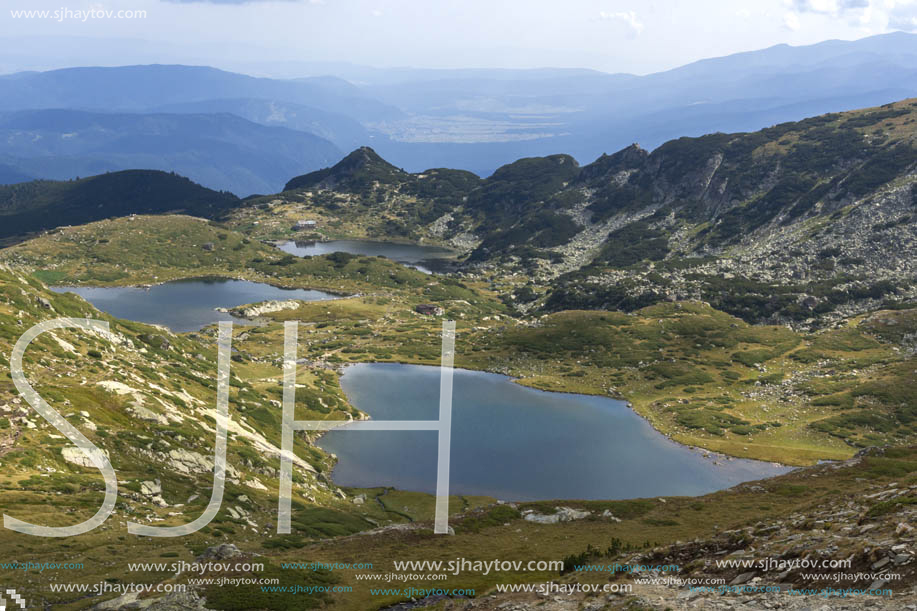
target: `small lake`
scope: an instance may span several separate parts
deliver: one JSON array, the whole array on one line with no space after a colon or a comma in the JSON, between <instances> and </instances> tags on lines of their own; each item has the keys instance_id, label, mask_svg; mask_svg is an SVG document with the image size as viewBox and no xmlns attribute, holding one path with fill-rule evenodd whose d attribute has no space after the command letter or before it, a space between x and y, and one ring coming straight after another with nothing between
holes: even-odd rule
<instances>
[{"instance_id":1,"label":"small lake","mask_svg":"<svg viewBox=\"0 0 917 611\"><path fill-rule=\"evenodd\" d=\"M163 325L175 332L196 331L207 325L220 321L242 321L227 313L215 311L218 306L227 308L269 300L297 299L307 301L334 299L334 295L315 290L285 289L262 283L230 279L190 279L170 282L146 288L132 287L53 287L54 292L75 292L99 309L116 317L141 322Z\"/></svg>"},{"instance_id":2,"label":"small lake","mask_svg":"<svg viewBox=\"0 0 917 611\"><path fill-rule=\"evenodd\" d=\"M769 463L716 456L717 463L698 452L667 439L623 402L601 397L539 391L515 384L509 376L455 369L450 489L453 494L486 495L508 500L573 499L617 499L670 495L700 495L747 481L783 474L791 469ZM332 476L337 485L357 487L390 486L405 490L435 493L437 438L436 431L346 431L346 427L324 434L318 445L339 457ZM425 420L438 418L440 372L437 367L381 363L349 365L340 382L353 404L376 420Z\"/></svg>"},{"instance_id":3,"label":"small lake","mask_svg":"<svg viewBox=\"0 0 917 611\"><path fill-rule=\"evenodd\" d=\"M440 247L406 244L402 244L365 240L333 240L324 242L316 241L291 241L283 243L277 246L283 251L297 256L313 256L329 254L336 252L344 252L352 254L370 256L382 256L389 259L415 268L425 273L432 273L429 262L454 256L454 252Z\"/></svg>"}]
</instances>

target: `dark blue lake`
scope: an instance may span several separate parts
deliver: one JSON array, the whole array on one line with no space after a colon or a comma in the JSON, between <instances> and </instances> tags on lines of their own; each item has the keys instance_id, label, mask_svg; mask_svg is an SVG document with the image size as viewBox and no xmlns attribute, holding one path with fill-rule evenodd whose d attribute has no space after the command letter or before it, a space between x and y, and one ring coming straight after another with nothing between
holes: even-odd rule
<instances>
[{"instance_id":1,"label":"dark blue lake","mask_svg":"<svg viewBox=\"0 0 917 611\"><path fill-rule=\"evenodd\" d=\"M669 495L699 495L741 483L785 473L791 468L755 461L716 457L718 464L696 451L667 439L623 402L596 396L544 392L520 386L506 376L455 369L451 465L451 493L485 495L507 500L567 499L615 499ZM437 432L347 431L346 427L324 434L318 445L339 457L332 476L337 485L357 487L386 486L431 493L435 491ZM438 418L440 368L385 363L349 365L342 379L342 386L353 404L376 420L425 420Z\"/></svg>"},{"instance_id":2,"label":"dark blue lake","mask_svg":"<svg viewBox=\"0 0 917 611\"><path fill-rule=\"evenodd\" d=\"M196 331L207 325L220 321L241 321L227 313L215 311L218 306L227 308L269 300L297 299L307 301L334 299L334 295L314 290L286 289L249 281L226 279L190 279L169 282L147 288L131 287L56 287L51 290L58 292L72 292L78 294L99 309L119 318L163 325L175 332Z\"/></svg>"}]
</instances>

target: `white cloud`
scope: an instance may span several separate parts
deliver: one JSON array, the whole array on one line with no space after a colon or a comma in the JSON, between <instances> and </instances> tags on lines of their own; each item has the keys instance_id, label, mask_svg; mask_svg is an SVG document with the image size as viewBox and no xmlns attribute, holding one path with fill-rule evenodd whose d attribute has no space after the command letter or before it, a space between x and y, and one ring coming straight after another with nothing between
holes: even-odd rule
<instances>
[{"instance_id":1,"label":"white cloud","mask_svg":"<svg viewBox=\"0 0 917 611\"><path fill-rule=\"evenodd\" d=\"M883 0L784 0L784 5L789 9L784 19L784 25L791 30L797 30L800 26L800 17L807 14L817 15L826 18L832 18L846 21L852 27L859 27L868 33L868 27L874 20L875 12L881 13ZM895 0L884 0L886 5Z\"/></svg>"},{"instance_id":2,"label":"white cloud","mask_svg":"<svg viewBox=\"0 0 917 611\"><path fill-rule=\"evenodd\" d=\"M832 18L845 19L851 27L861 27L866 32L876 28L880 31L887 22L887 30L900 30L917 32L917 0L784 0L784 4L789 10L783 22L791 30L799 29L799 17L807 13Z\"/></svg>"},{"instance_id":3,"label":"white cloud","mask_svg":"<svg viewBox=\"0 0 917 611\"><path fill-rule=\"evenodd\" d=\"M383 11L380 9L375 9L371 11L371 15L374 17L380 17L383 15Z\"/></svg>"},{"instance_id":4,"label":"white cloud","mask_svg":"<svg viewBox=\"0 0 917 611\"><path fill-rule=\"evenodd\" d=\"M611 12L601 11L599 14L599 18L603 20L614 21L622 23L627 26L630 31L633 35L638 35L642 33L645 26L639 19L634 11L609 13Z\"/></svg>"},{"instance_id":5,"label":"white cloud","mask_svg":"<svg viewBox=\"0 0 917 611\"><path fill-rule=\"evenodd\" d=\"M917 3L903 3L897 2L888 13L888 25L889 29L917 32Z\"/></svg>"},{"instance_id":6,"label":"white cloud","mask_svg":"<svg viewBox=\"0 0 917 611\"><path fill-rule=\"evenodd\" d=\"M837 15L853 10L864 9L868 8L870 4L870 0L791 0L791 6L796 12L803 13L809 12L822 14Z\"/></svg>"}]
</instances>

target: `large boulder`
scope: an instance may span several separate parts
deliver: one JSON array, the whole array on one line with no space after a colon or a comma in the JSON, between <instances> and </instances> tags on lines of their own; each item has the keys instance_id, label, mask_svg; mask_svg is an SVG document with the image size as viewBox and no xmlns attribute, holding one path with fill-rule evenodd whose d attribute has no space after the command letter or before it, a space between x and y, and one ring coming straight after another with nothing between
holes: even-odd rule
<instances>
[{"instance_id":1,"label":"large boulder","mask_svg":"<svg viewBox=\"0 0 917 611\"><path fill-rule=\"evenodd\" d=\"M579 510L567 507L558 507L555 514L540 514L533 511L525 513L524 518L527 521L544 524L554 524L562 522L566 522L583 519L591 515L591 511Z\"/></svg>"},{"instance_id":2,"label":"large boulder","mask_svg":"<svg viewBox=\"0 0 917 611\"><path fill-rule=\"evenodd\" d=\"M195 558L195 563L201 563L209 561L220 561L245 555L236 545L229 543L225 543L219 545L208 547L202 554Z\"/></svg>"}]
</instances>

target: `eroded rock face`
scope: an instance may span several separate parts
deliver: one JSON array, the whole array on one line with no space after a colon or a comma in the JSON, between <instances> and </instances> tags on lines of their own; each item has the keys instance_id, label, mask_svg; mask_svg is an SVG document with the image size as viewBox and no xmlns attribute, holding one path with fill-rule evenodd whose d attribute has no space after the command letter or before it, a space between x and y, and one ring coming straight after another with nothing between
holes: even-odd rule
<instances>
[{"instance_id":1,"label":"eroded rock face","mask_svg":"<svg viewBox=\"0 0 917 611\"><path fill-rule=\"evenodd\" d=\"M173 449L168 454L168 459L171 466L176 470L184 474L209 472L213 470L214 464L212 459L195 452L183 449ZM229 465L227 465L227 470L229 469Z\"/></svg>"}]
</instances>

